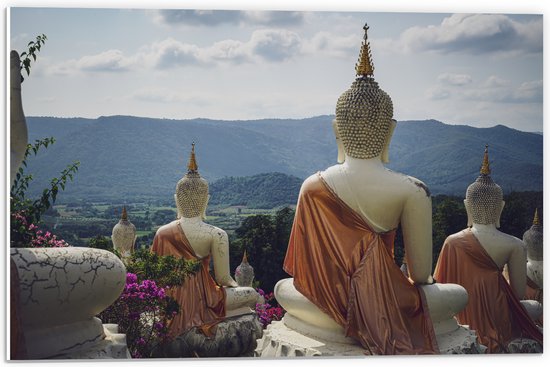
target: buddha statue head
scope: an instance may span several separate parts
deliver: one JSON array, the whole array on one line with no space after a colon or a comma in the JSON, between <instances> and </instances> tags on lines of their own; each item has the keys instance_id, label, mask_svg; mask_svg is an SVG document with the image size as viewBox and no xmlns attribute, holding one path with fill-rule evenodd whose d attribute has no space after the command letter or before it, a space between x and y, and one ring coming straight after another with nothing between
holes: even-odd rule
<instances>
[{"instance_id":1,"label":"buddha statue head","mask_svg":"<svg viewBox=\"0 0 550 367\"><path fill-rule=\"evenodd\" d=\"M198 172L198 167L195 155L195 143L193 143L190 157L188 165L188 171L184 177L180 179L176 186L175 200L178 212L178 217L191 218L200 216L204 219L209 196L208 193L208 184L206 180L202 178Z\"/></svg>"},{"instance_id":2,"label":"buddha statue head","mask_svg":"<svg viewBox=\"0 0 550 367\"><path fill-rule=\"evenodd\" d=\"M480 174L474 183L467 188L466 195L464 202L468 217L468 227L474 224L495 224L497 228L500 227L500 218L504 205L503 196L503 192L500 186L493 181L490 175L490 171L488 154L488 145L486 145L482 165L480 170Z\"/></svg>"},{"instance_id":3,"label":"buddha statue head","mask_svg":"<svg viewBox=\"0 0 550 367\"><path fill-rule=\"evenodd\" d=\"M528 259L536 261L543 261L543 229L540 223L538 215L538 211L536 208L532 225L529 230L526 231L523 236L523 240L526 245L527 249L527 255Z\"/></svg>"},{"instance_id":4,"label":"buddha statue head","mask_svg":"<svg viewBox=\"0 0 550 367\"><path fill-rule=\"evenodd\" d=\"M336 108L335 131L336 136L340 141L344 151L347 156L360 159L367 159L380 156L383 162L388 162L388 148L396 123L393 119L393 106L392 101L388 94L379 87L373 76L374 68L369 44L366 33L369 28L366 24L363 28L365 32L358 62L355 67L356 71L356 79L348 90L339 97ZM339 153L339 163L341 158Z\"/></svg>"}]
</instances>

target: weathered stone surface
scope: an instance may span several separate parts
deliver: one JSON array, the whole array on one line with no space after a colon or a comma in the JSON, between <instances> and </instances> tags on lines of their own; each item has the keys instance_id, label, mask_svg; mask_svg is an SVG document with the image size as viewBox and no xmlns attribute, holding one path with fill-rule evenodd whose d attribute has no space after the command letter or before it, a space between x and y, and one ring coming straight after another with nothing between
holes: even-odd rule
<instances>
[{"instance_id":1,"label":"weathered stone surface","mask_svg":"<svg viewBox=\"0 0 550 367\"><path fill-rule=\"evenodd\" d=\"M118 257L108 251L88 248L66 247L64 248L13 248L10 252L17 271L17 290L19 298L20 328L23 335L27 359L60 358L81 358L71 356L75 353L82 356L89 352L96 356L91 358L113 358L110 353L123 354L121 344L126 342L121 336L112 331L106 332L100 320L94 316L102 311L116 300L124 288L126 272L125 267Z\"/></svg>"},{"instance_id":2,"label":"weathered stone surface","mask_svg":"<svg viewBox=\"0 0 550 367\"><path fill-rule=\"evenodd\" d=\"M351 344L328 341L312 335L305 335L290 328L282 321L273 321L266 329L261 340L258 340L258 345L255 351L255 356L260 357L272 358L277 357L309 357L320 356L325 357L336 356L357 357L366 355L367 351L358 344Z\"/></svg>"},{"instance_id":3,"label":"weathered stone surface","mask_svg":"<svg viewBox=\"0 0 550 367\"><path fill-rule=\"evenodd\" d=\"M255 351L255 356L272 358L277 357L310 357L317 356L328 357L332 356L336 357L363 356L372 354L350 338L336 338L334 333L323 333L313 325L307 325L303 322L294 318L287 313L282 321L277 321L270 324L264 332L262 339L258 341L258 346ZM483 354L486 348L478 343L475 332L464 326L455 325L456 326L448 331L436 335L441 354Z\"/></svg>"},{"instance_id":4,"label":"weathered stone surface","mask_svg":"<svg viewBox=\"0 0 550 367\"><path fill-rule=\"evenodd\" d=\"M103 324L104 337L102 340L88 348L82 348L76 351L63 353L50 358L52 359L130 359L131 357L130 353L127 347L126 339L126 335L118 333L118 324Z\"/></svg>"},{"instance_id":5,"label":"weathered stone surface","mask_svg":"<svg viewBox=\"0 0 550 367\"><path fill-rule=\"evenodd\" d=\"M508 344L508 353L543 353L543 347L537 342L531 339L521 338L517 338Z\"/></svg>"},{"instance_id":6,"label":"weathered stone surface","mask_svg":"<svg viewBox=\"0 0 550 367\"><path fill-rule=\"evenodd\" d=\"M208 338L194 328L189 330L178 337L171 343L162 350L155 353L155 357L167 358L198 357L250 357L254 355L254 351L257 345L257 339L261 338L262 334L262 328L260 323L256 314L250 314L226 319L218 324L216 334L213 338Z\"/></svg>"},{"instance_id":7,"label":"weathered stone surface","mask_svg":"<svg viewBox=\"0 0 550 367\"><path fill-rule=\"evenodd\" d=\"M468 328L467 326L460 325L455 329L446 333L436 334L440 354L484 354L486 349L484 345L478 343L476 333Z\"/></svg>"}]
</instances>

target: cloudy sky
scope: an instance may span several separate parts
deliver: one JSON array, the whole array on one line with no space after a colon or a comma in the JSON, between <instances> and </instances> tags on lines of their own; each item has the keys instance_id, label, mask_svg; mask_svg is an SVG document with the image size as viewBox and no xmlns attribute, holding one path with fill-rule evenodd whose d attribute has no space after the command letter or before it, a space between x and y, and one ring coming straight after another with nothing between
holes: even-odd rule
<instances>
[{"instance_id":1,"label":"cloudy sky","mask_svg":"<svg viewBox=\"0 0 550 367\"><path fill-rule=\"evenodd\" d=\"M501 124L524 131L543 131L543 15L489 13L479 14L376 12L290 11L213 11L203 10L16 8L10 10L9 47L22 52L36 35L44 33L48 39L23 84L24 108L27 116L96 117L104 115L128 115L182 119L199 117L219 119L300 118L334 113L337 97L352 84L365 21L370 25L369 34L375 69L375 80L393 99L396 120L425 119L433 118L448 123L487 127Z\"/></svg>"}]
</instances>

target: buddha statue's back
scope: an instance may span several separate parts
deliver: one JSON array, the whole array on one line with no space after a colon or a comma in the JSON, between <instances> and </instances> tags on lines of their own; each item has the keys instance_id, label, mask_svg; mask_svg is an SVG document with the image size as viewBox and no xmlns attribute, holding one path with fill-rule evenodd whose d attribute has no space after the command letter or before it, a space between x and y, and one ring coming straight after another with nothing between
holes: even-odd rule
<instances>
[{"instance_id":1,"label":"buddha statue's back","mask_svg":"<svg viewBox=\"0 0 550 367\"><path fill-rule=\"evenodd\" d=\"M499 231L501 213L504 206L503 192L500 186L493 181L489 164L488 146L486 146L479 177L467 189L464 202L468 218L468 228L447 237L441 251L435 271L435 276L439 281L459 283L467 289L469 296L468 306L457 317L461 323L469 325L477 331L480 342L487 346L489 353L503 353L513 350L510 343L516 339L542 341L542 334L533 322L540 314L540 305L535 301L522 301L525 294L526 282L526 256L524 244L517 238ZM502 271L507 270L507 281ZM534 342L534 352L539 350Z\"/></svg>"},{"instance_id":2,"label":"buddha statue's back","mask_svg":"<svg viewBox=\"0 0 550 367\"><path fill-rule=\"evenodd\" d=\"M434 329L429 313L436 315L433 324L449 320L452 325L446 324L446 333L459 327L451 318L466 305L467 295L462 287L455 285L433 285L422 297L419 285L432 283L431 197L427 186L417 179L387 170L382 164L388 160L388 149L395 125L392 101L373 78L373 66L365 26L365 37L356 70L357 77L348 91L344 92L338 101L333 125L338 145L340 163L310 177L303 184L298 202L296 215L284 267L294 278L280 281L275 288L276 298L288 312L287 325L340 342L346 342L345 336L351 336L370 352L376 354L439 353ZM405 277L393 260L393 242L398 225L402 226L410 279ZM373 326L384 319L383 325Z\"/></svg>"},{"instance_id":3,"label":"buddha statue's back","mask_svg":"<svg viewBox=\"0 0 550 367\"><path fill-rule=\"evenodd\" d=\"M230 275L229 266L229 243L227 234L224 230L203 222L208 201L208 182L199 175L195 152L195 146L193 142L187 173L176 185L175 199L179 218L159 228L155 236L151 250L161 255L171 255L201 262L199 273L186 280L181 287L170 290L182 309L171 324L170 332L172 336L177 336L196 326L203 331L205 335L210 336L214 326L226 317L249 313L262 298L252 287L239 287ZM214 280L209 272L211 262L214 270Z\"/></svg>"}]
</instances>

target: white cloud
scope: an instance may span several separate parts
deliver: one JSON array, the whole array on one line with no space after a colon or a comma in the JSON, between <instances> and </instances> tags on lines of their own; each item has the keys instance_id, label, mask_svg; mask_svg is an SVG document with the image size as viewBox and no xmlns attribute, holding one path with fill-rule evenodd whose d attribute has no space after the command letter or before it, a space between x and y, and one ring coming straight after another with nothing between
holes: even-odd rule
<instances>
[{"instance_id":1,"label":"white cloud","mask_svg":"<svg viewBox=\"0 0 550 367\"><path fill-rule=\"evenodd\" d=\"M482 87L491 88L504 87L510 85L510 81L506 80L494 75L490 75L481 85Z\"/></svg>"},{"instance_id":2,"label":"white cloud","mask_svg":"<svg viewBox=\"0 0 550 367\"><path fill-rule=\"evenodd\" d=\"M320 53L324 55L339 57L349 57L350 55L357 54L361 39L357 34L345 36L336 36L333 34L323 31L315 34L311 39L304 43L303 48L304 53L312 54L316 54Z\"/></svg>"},{"instance_id":3,"label":"white cloud","mask_svg":"<svg viewBox=\"0 0 550 367\"><path fill-rule=\"evenodd\" d=\"M248 11L226 10L197 10L175 9L165 9L156 11L154 20L158 23L166 25L189 26L215 26L223 24L232 24L236 25L249 24L254 24L268 26L284 26L297 25L302 23L304 19L304 12L283 11Z\"/></svg>"},{"instance_id":4,"label":"white cloud","mask_svg":"<svg viewBox=\"0 0 550 367\"><path fill-rule=\"evenodd\" d=\"M290 58L294 55L299 53L301 48L301 40L297 33L285 30L261 30L253 32L249 45L253 53L266 60L273 61L282 61Z\"/></svg>"},{"instance_id":5,"label":"white cloud","mask_svg":"<svg viewBox=\"0 0 550 367\"><path fill-rule=\"evenodd\" d=\"M541 16L532 21L525 23L518 22L506 15L494 14L455 14L445 18L439 25L432 25L425 27L416 26L409 28L402 33L397 41L392 41L392 48L407 52L434 52L446 54L453 53L484 54L492 53L516 55L520 53L535 54L542 53L543 20Z\"/></svg>"},{"instance_id":6,"label":"white cloud","mask_svg":"<svg viewBox=\"0 0 550 367\"><path fill-rule=\"evenodd\" d=\"M287 30L266 29L254 31L249 41L245 42L229 39L220 41L208 46L204 47L179 41L173 38L169 38L143 47L133 55L125 56L120 50L109 50L96 55L84 56L77 60L69 60L50 67L50 72L59 75L66 75L80 71L85 72L107 72L124 71L135 68L148 68L167 69L182 66L193 65L209 67L219 63L252 63L264 60L272 62L281 62L300 54L302 50L302 41L298 34Z\"/></svg>"},{"instance_id":7,"label":"white cloud","mask_svg":"<svg viewBox=\"0 0 550 367\"><path fill-rule=\"evenodd\" d=\"M437 79L440 83L450 85L457 86L461 86L469 84L473 81L470 75L466 74L461 74L443 73L438 76Z\"/></svg>"},{"instance_id":8,"label":"white cloud","mask_svg":"<svg viewBox=\"0 0 550 367\"><path fill-rule=\"evenodd\" d=\"M443 100L448 99L452 96L449 90L436 86L437 87L432 87L428 89L427 88L426 94L425 92L427 98L431 100Z\"/></svg>"},{"instance_id":9,"label":"white cloud","mask_svg":"<svg viewBox=\"0 0 550 367\"><path fill-rule=\"evenodd\" d=\"M76 67L81 70L86 71L121 71L128 70L132 65L132 61L125 57L120 50L109 50L96 55L84 56L76 62Z\"/></svg>"},{"instance_id":10,"label":"white cloud","mask_svg":"<svg viewBox=\"0 0 550 367\"><path fill-rule=\"evenodd\" d=\"M256 63L264 61L273 62L282 62L301 55L321 55L331 57L349 57L356 54L360 39L358 35L336 36L327 32L318 32L309 39L304 39L297 33L289 30L279 29L262 29L253 31L248 41L242 41L230 39L221 40L210 45L204 46L183 42L172 37L143 46L132 55L126 55L120 50L112 49L93 55L87 55L77 59L71 59L49 66L48 70L50 74L61 75L67 75L79 72L120 72L136 69L166 69L191 65L205 67L211 67L224 63L235 64Z\"/></svg>"},{"instance_id":11,"label":"white cloud","mask_svg":"<svg viewBox=\"0 0 550 367\"><path fill-rule=\"evenodd\" d=\"M202 54L202 50L196 45L183 43L172 38L167 39L153 44L148 52L142 55L143 58L149 60L156 67L162 69L169 68L180 65L199 64L207 62L207 61Z\"/></svg>"},{"instance_id":12,"label":"white cloud","mask_svg":"<svg viewBox=\"0 0 550 367\"><path fill-rule=\"evenodd\" d=\"M534 80L536 81L525 82L520 85L513 93L513 101L518 102L537 102L542 103L543 95L543 80Z\"/></svg>"},{"instance_id":13,"label":"white cloud","mask_svg":"<svg viewBox=\"0 0 550 367\"><path fill-rule=\"evenodd\" d=\"M524 82L518 86L514 87L511 87L506 83L499 85L495 85L476 88L466 91L463 95L464 99L479 101L484 101L498 103L542 103L543 93L543 84L542 80L536 80L534 81Z\"/></svg>"},{"instance_id":14,"label":"white cloud","mask_svg":"<svg viewBox=\"0 0 550 367\"><path fill-rule=\"evenodd\" d=\"M79 59L72 59L48 66L48 73L56 75L69 75L79 71L90 72L121 72L130 70L132 68L136 67L138 61L133 57L127 57L119 50L108 50L97 54L84 56Z\"/></svg>"},{"instance_id":15,"label":"white cloud","mask_svg":"<svg viewBox=\"0 0 550 367\"><path fill-rule=\"evenodd\" d=\"M126 96L126 98L142 102L163 103L191 103L194 105L205 105L209 103L208 97L191 96L175 92L170 89L158 87L145 87L137 90Z\"/></svg>"},{"instance_id":16,"label":"white cloud","mask_svg":"<svg viewBox=\"0 0 550 367\"><path fill-rule=\"evenodd\" d=\"M58 99L55 97L51 96L47 96L45 97L37 98L38 102L45 103L51 103L56 101Z\"/></svg>"}]
</instances>

